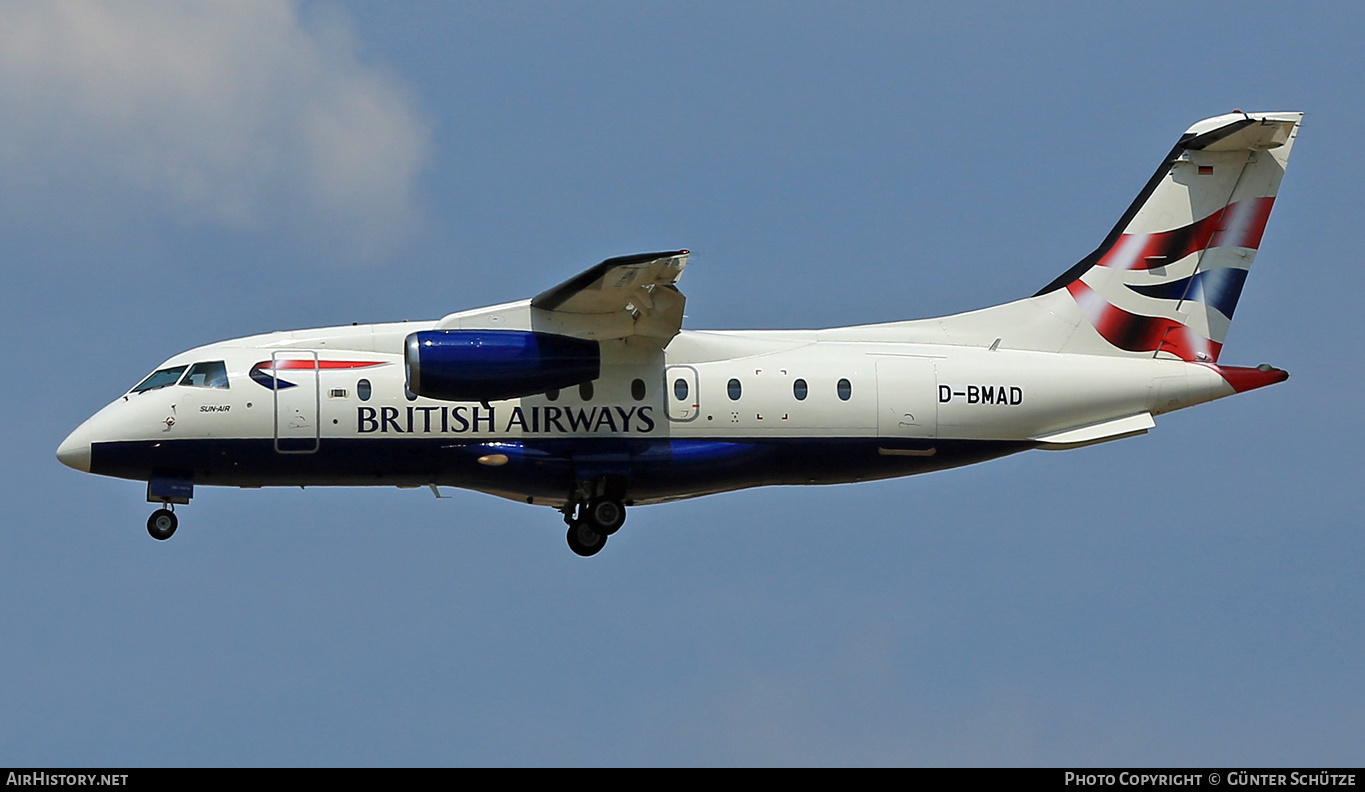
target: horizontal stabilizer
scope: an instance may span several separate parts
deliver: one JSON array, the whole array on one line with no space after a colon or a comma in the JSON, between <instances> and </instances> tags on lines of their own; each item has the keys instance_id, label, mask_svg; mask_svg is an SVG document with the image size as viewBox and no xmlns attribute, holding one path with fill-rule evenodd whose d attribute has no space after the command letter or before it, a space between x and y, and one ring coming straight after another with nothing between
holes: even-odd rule
<instances>
[{"instance_id":1,"label":"horizontal stabilizer","mask_svg":"<svg viewBox=\"0 0 1365 792\"><path fill-rule=\"evenodd\" d=\"M1201 121L1189 129L1186 134L1193 136L1184 142L1182 147L1188 150L1215 151L1247 151L1266 150L1280 147L1288 141L1302 117L1302 113L1263 113L1254 118L1245 113L1234 113Z\"/></svg>"}]
</instances>

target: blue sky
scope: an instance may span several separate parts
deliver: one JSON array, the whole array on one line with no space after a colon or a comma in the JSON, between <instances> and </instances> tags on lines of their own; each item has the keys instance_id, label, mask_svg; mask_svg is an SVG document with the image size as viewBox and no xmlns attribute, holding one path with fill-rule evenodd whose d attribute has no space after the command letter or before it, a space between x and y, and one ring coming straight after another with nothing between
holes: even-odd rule
<instances>
[{"instance_id":1,"label":"blue sky","mask_svg":"<svg viewBox=\"0 0 1365 792\"><path fill-rule=\"evenodd\" d=\"M1361 438L1361 272L1358 249L1363 11L1347 4L1248 7L1244 4L572 3L261 3L250 4L56 3L0 9L0 227L5 242L0 317L12 359L3 390L6 524L0 552L0 765L146 765L1359 764L1365 728ZM686 247L694 252L683 282L690 328L834 326L950 313L1027 296L1093 249L1189 123L1236 108L1309 112L1222 359L1235 364L1273 363L1293 373L1287 384L1163 417L1148 436L1065 453L1033 452L967 469L859 486L765 489L633 510L625 530L594 560L571 555L556 513L475 494L378 489L198 490L172 542L150 540L141 485L71 472L52 455L66 433L173 353L205 342L276 329L415 318L529 296L611 255Z\"/></svg>"}]
</instances>

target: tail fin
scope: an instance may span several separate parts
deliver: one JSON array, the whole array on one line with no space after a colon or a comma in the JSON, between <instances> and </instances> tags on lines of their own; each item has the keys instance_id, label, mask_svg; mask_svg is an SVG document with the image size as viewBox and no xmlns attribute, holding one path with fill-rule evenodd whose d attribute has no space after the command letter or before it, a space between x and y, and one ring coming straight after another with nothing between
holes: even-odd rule
<instances>
[{"instance_id":1,"label":"tail fin","mask_svg":"<svg viewBox=\"0 0 1365 792\"><path fill-rule=\"evenodd\" d=\"M1122 350L1193 361L1216 362L1282 178L1303 114L1298 112L1246 113L1236 112L1198 122L1185 133L1099 248L1036 294L1036 298L1065 288L1090 323L1109 344Z\"/></svg>"}]
</instances>

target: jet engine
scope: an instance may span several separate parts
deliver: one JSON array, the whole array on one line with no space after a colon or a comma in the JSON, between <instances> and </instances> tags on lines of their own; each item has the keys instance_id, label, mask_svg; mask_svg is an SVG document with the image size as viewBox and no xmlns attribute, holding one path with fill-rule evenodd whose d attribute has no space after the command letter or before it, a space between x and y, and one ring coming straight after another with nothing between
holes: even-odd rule
<instances>
[{"instance_id":1,"label":"jet engine","mask_svg":"<svg viewBox=\"0 0 1365 792\"><path fill-rule=\"evenodd\" d=\"M405 361L408 389L418 396L449 401L491 401L521 397L569 387L598 378L602 368L599 342L561 335L530 331L504 330L434 330L413 333L406 338Z\"/></svg>"}]
</instances>

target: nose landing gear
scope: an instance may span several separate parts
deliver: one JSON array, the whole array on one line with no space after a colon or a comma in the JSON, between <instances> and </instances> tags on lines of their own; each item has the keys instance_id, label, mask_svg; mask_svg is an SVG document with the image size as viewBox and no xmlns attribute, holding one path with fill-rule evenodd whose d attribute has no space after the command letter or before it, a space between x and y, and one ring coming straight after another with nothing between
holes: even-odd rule
<instances>
[{"instance_id":1,"label":"nose landing gear","mask_svg":"<svg viewBox=\"0 0 1365 792\"><path fill-rule=\"evenodd\" d=\"M152 513L147 522L147 529L150 536L159 541L166 541L177 531L178 520L173 511L175 504L188 504L193 494L193 482L187 478L177 478L158 476L148 481L147 494L147 501L151 503L159 503L163 506Z\"/></svg>"},{"instance_id":2,"label":"nose landing gear","mask_svg":"<svg viewBox=\"0 0 1365 792\"><path fill-rule=\"evenodd\" d=\"M147 529L152 538L161 541L169 539L175 532L178 526L178 519L170 509L162 508L152 513L147 522Z\"/></svg>"}]
</instances>

